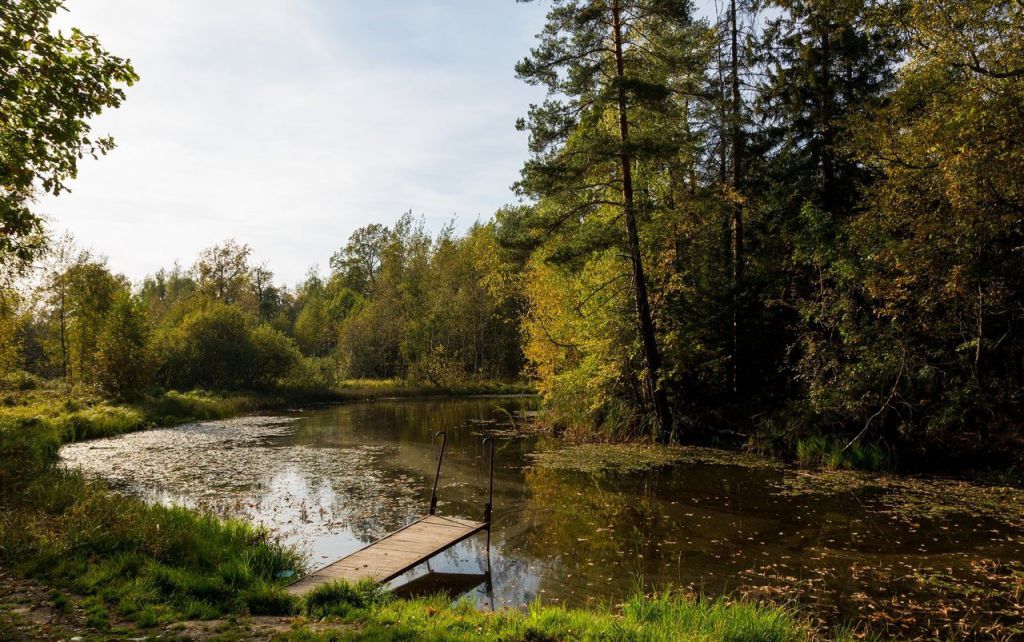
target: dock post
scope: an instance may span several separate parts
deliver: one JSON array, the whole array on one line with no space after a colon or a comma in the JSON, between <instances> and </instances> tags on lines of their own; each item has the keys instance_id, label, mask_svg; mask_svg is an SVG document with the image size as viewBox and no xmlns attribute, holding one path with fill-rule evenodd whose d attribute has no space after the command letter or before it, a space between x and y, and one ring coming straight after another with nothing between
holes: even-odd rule
<instances>
[{"instance_id":1,"label":"dock post","mask_svg":"<svg viewBox=\"0 0 1024 642\"><path fill-rule=\"evenodd\" d=\"M483 441L484 445L489 446L489 473L488 498L484 510L484 521L486 525L487 537L486 550L489 564L489 553L491 534L491 527L493 504L494 452L494 443L492 437L486 437Z\"/></svg>"},{"instance_id":2,"label":"dock post","mask_svg":"<svg viewBox=\"0 0 1024 642\"><path fill-rule=\"evenodd\" d=\"M434 435L435 439L439 436L442 437L441 445L430 502L429 509L429 515L434 515L436 510L437 502L437 490L440 472L446 444L447 436L446 431L439 431Z\"/></svg>"}]
</instances>

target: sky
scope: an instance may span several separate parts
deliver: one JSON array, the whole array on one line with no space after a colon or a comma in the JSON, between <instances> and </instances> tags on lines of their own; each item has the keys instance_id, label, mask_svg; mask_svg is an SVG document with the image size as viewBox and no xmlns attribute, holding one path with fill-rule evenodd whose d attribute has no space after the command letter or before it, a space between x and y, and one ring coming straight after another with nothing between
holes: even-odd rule
<instances>
[{"instance_id":1,"label":"sky","mask_svg":"<svg viewBox=\"0 0 1024 642\"><path fill-rule=\"evenodd\" d=\"M371 223L390 224L409 209L425 218L428 228L435 231L451 220L459 231L516 199L510 189L527 154L527 135L515 130L515 123L545 92L515 79L514 64L529 53L549 3L508 0L187 0L69 0L53 27L76 27L99 36L108 51L131 60L142 80L128 90L125 104L93 120L94 134L112 134L118 147L100 160L83 159L69 193L37 203L55 232L71 231L81 245L108 257L110 268L135 280L177 261L188 267L199 251L230 238L251 245L257 262L267 262L279 282L298 284L313 265L326 270L329 258L357 228Z\"/></svg>"},{"instance_id":2,"label":"sky","mask_svg":"<svg viewBox=\"0 0 1024 642\"><path fill-rule=\"evenodd\" d=\"M326 270L329 258L356 228L373 222L390 223L407 210L423 216L434 231L454 218L458 229L490 217L497 208L516 199L510 189L527 154L525 133L515 131L515 122L544 92L514 78L514 63L526 55L543 23L546 2L517 3L512 0L471 0L364 2L325 0L178 0L157 3L134 0L69 0L55 27L75 26L98 35L109 52L130 58L142 80L128 90L124 105L93 120L95 134L113 134L118 147L100 160L83 159L69 193L38 203L55 231L70 231L80 244L108 257L111 268L136 280L177 260L187 267L200 250L229 238L252 245L257 261L266 261L280 282L298 283L313 264Z\"/></svg>"}]
</instances>

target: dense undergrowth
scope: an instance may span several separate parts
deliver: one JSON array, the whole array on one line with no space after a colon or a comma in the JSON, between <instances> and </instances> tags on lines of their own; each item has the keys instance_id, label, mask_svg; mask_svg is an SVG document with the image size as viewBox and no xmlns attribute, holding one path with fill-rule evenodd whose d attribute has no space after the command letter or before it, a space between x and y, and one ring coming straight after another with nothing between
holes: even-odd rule
<instances>
[{"instance_id":1,"label":"dense undergrowth","mask_svg":"<svg viewBox=\"0 0 1024 642\"><path fill-rule=\"evenodd\" d=\"M102 633L127 620L143 630L180 621L266 614L295 616L294 627L280 637L296 640L368 639L381 640L677 640L805 640L813 636L809 628L787 611L774 607L674 596L632 599L620 608L591 611L536 605L524 610L481 613L467 603L453 604L444 597L400 601L370 585L328 585L297 601L284 592L282 578L302 569L299 555L251 525L179 507L156 506L119 494L60 465L58 451L62 443L115 435L156 425L214 418L285 404L302 397L293 391L258 394L156 393L122 406L60 387L0 392L0 563L53 588L56 594L79 596L87 625ZM439 393L387 382L360 381L331 394L359 398ZM494 385L471 392L518 392L512 386ZM325 620L330 624L310 628L308 622Z\"/></svg>"}]
</instances>

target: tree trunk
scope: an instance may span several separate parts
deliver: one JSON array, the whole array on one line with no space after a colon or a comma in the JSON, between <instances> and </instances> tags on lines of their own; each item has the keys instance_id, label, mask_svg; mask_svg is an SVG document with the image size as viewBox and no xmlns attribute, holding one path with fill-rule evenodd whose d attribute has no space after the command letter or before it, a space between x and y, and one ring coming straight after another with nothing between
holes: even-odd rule
<instances>
[{"instance_id":1,"label":"tree trunk","mask_svg":"<svg viewBox=\"0 0 1024 642\"><path fill-rule=\"evenodd\" d=\"M833 118L835 118L833 96L831 60L830 24L827 16L820 18L824 23L821 35L821 85L819 102L821 111L820 118L820 125L822 129L821 167L822 173L822 200L823 208L828 216L832 217L836 216L835 207L836 171L835 167L834 132Z\"/></svg>"},{"instance_id":2,"label":"tree trunk","mask_svg":"<svg viewBox=\"0 0 1024 642\"><path fill-rule=\"evenodd\" d=\"M668 439L671 427L671 418L666 395L659 379L661 360L651 313L639 242L634 204L632 173L632 159L629 147L629 126L627 112L626 92L624 82L624 65L620 6L618 0L613 0L612 11L619 116L620 156L624 207L623 211L627 232L628 249L631 263L635 300L646 365L646 382L653 405L658 427L656 437L660 442Z\"/></svg>"},{"instance_id":3,"label":"tree trunk","mask_svg":"<svg viewBox=\"0 0 1024 642\"><path fill-rule=\"evenodd\" d=\"M734 395L739 393L741 373L740 361L741 357L740 334L741 315L739 311L743 276L743 215L741 202L733 204L731 228L732 280L732 353L731 384ZM732 161L732 186L736 197L740 194L742 177L742 151L743 146L741 126L741 100L739 84L737 10L737 0L731 0L730 10L731 34L731 139L733 156Z\"/></svg>"},{"instance_id":4,"label":"tree trunk","mask_svg":"<svg viewBox=\"0 0 1024 642\"><path fill-rule=\"evenodd\" d=\"M67 337L67 326L66 303L64 285L62 282L60 286L59 305L59 333L61 356L61 363L62 377L66 382L70 383L69 376L69 361Z\"/></svg>"}]
</instances>

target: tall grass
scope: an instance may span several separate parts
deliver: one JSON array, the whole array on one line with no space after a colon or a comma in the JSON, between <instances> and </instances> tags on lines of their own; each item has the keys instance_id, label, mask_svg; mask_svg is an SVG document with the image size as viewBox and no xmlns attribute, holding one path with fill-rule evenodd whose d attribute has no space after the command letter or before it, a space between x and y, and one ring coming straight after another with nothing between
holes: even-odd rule
<instances>
[{"instance_id":1,"label":"tall grass","mask_svg":"<svg viewBox=\"0 0 1024 642\"><path fill-rule=\"evenodd\" d=\"M668 593L655 596L636 596L616 609L584 610L534 604L527 609L480 612L468 601L454 603L444 597L428 598L404 601L370 591L366 586L335 584L322 587L305 598L301 607L304 613L315 618L337 614L343 621L359 623L358 633L345 634L337 631L313 632L300 627L291 633L291 640L335 640L340 639L452 641L521 641L591 640L662 642L692 641L785 642L810 640L813 634L805 624L781 609L753 604L700 599Z\"/></svg>"},{"instance_id":2,"label":"tall grass","mask_svg":"<svg viewBox=\"0 0 1024 642\"><path fill-rule=\"evenodd\" d=\"M0 558L29 575L84 595L96 596L131 619L146 612L148 620L160 611L159 621L169 621L175 618L207 618L234 612L264 612L290 608L274 577L279 571L297 569L301 563L295 553L269 540L266 534L238 521L225 521L186 509L147 505L141 501L110 492L72 472L58 470L41 477L26 489L22 503L9 509L0 523Z\"/></svg>"},{"instance_id":3,"label":"tall grass","mask_svg":"<svg viewBox=\"0 0 1024 642\"><path fill-rule=\"evenodd\" d=\"M851 444L844 440L817 435L798 440L796 447L796 461L802 466L815 468L848 469L875 471L882 471L892 468L892 461L888 451L878 445L855 442Z\"/></svg>"}]
</instances>

